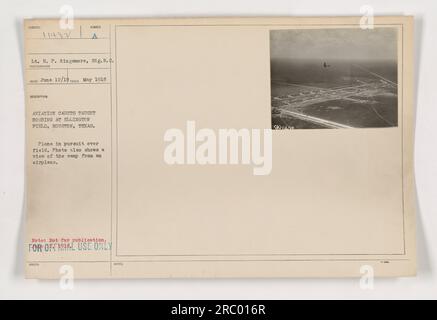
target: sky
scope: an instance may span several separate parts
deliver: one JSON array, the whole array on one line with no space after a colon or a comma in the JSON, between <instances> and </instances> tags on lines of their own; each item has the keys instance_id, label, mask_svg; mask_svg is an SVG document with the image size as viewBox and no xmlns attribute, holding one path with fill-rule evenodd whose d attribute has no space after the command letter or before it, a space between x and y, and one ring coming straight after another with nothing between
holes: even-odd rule
<instances>
[{"instance_id":1,"label":"sky","mask_svg":"<svg viewBox=\"0 0 437 320\"><path fill-rule=\"evenodd\" d=\"M300 59L318 59L325 60L329 59L354 60L390 60L395 61L397 58L397 30L394 28L377 28L373 29L347 28L341 29L317 29L283 30L270 30L270 37L271 59L281 58Z\"/></svg>"}]
</instances>

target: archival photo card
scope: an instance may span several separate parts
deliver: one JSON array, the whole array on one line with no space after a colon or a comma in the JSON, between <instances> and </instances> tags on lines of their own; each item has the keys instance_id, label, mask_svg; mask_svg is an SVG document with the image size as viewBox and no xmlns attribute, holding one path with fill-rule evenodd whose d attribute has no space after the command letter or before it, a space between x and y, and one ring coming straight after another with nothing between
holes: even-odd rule
<instances>
[{"instance_id":1,"label":"archival photo card","mask_svg":"<svg viewBox=\"0 0 437 320\"><path fill-rule=\"evenodd\" d=\"M57 19L26 19L23 25L26 117L26 232L24 242L26 277L30 279L65 279L67 273L77 279L112 278L210 278L363 277L366 273L376 277L415 276L416 269L414 162L414 129L413 16L375 17L373 29L360 29L361 17L307 17L115 19L75 19L73 30L63 30ZM297 130L310 129L340 128L336 130Z\"/></svg>"},{"instance_id":2,"label":"archival photo card","mask_svg":"<svg viewBox=\"0 0 437 320\"><path fill-rule=\"evenodd\" d=\"M306 29L270 30L271 101L272 129L322 129L398 127L398 68L397 29L389 27L379 27L374 29L346 28Z\"/></svg>"}]
</instances>

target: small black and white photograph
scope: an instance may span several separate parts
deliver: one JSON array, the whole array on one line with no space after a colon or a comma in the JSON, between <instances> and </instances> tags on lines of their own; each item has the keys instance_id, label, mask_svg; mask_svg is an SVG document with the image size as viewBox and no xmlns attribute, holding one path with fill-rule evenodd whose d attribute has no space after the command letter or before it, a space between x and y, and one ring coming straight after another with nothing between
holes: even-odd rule
<instances>
[{"instance_id":1,"label":"small black and white photograph","mask_svg":"<svg viewBox=\"0 0 437 320\"><path fill-rule=\"evenodd\" d=\"M289 129L312 129L373 128L396 127L398 123L398 60L397 29L392 27L376 27L372 29L349 28L270 30L271 103L272 129L280 130Z\"/></svg>"}]
</instances>

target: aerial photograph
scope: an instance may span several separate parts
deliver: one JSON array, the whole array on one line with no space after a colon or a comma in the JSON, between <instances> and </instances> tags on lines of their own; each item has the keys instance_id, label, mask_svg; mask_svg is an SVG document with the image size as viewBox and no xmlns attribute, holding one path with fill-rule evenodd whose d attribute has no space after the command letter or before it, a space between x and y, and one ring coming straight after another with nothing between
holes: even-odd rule
<instances>
[{"instance_id":1,"label":"aerial photograph","mask_svg":"<svg viewBox=\"0 0 437 320\"><path fill-rule=\"evenodd\" d=\"M373 128L394 127L398 126L398 88L397 29L388 27L369 29L352 28L330 29L298 29L270 30L271 103L272 129L312 129Z\"/></svg>"}]
</instances>

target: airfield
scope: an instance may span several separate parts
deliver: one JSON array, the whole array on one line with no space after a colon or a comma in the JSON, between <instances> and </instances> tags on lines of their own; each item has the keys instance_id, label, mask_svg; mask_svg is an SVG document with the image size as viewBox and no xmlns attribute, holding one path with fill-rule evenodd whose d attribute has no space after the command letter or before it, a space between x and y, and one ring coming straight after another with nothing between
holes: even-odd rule
<instances>
[{"instance_id":1,"label":"airfield","mask_svg":"<svg viewBox=\"0 0 437 320\"><path fill-rule=\"evenodd\" d=\"M397 127L398 87L395 77L382 74L358 64L342 65L317 65L313 63L306 68L310 75L306 74L305 65L289 69L288 76L271 78L272 129L316 129L329 128L333 129ZM391 66L391 75L395 72ZM384 71L388 69L380 68Z\"/></svg>"}]
</instances>

